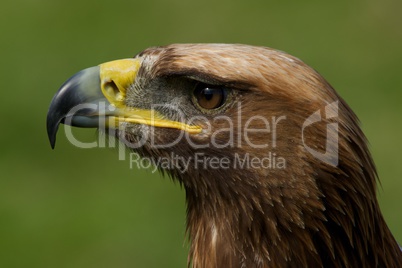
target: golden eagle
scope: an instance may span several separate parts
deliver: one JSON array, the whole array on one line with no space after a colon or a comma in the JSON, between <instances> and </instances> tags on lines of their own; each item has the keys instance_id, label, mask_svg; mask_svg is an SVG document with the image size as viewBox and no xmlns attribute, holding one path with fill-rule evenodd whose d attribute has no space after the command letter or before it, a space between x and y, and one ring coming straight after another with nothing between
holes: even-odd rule
<instances>
[{"instance_id":1,"label":"golden eagle","mask_svg":"<svg viewBox=\"0 0 402 268\"><path fill-rule=\"evenodd\" d=\"M264 47L224 44L175 44L166 46L149 48L132 58L105 63L79 72L67 81L54 96L47 116L47 130L53 148L59 123L82 127L97 127L114 135L142 157L152 159L156 164L163 158L170 165L158 167L181 183L186 191L187 211L187 227L191 244L188 261L191 267L402 267L402 252L383 219L376 195L376 170L356 115L324 78L300 60L283 52Z\"/></svg>"}]
</instances>

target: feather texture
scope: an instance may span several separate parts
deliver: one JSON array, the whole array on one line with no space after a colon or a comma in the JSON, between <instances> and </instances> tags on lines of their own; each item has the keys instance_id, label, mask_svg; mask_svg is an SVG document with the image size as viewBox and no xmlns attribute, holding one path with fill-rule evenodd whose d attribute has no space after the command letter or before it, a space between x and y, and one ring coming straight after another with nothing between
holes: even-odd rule
<instances>
[{"instance_id":1,"label":"feather texture","mask_svg":"<svg viewBox=\"0 0 402 268\"><path fill-rule=\"evenodd\" d=\"M277 130L276 147L268 149L287 159L285 170L265 169L203 169L191 168L195 163L184 173L173 170L166 171L185 186L188 207L187 226L191 244L189 256L189 266L198 267L402 267L402 255L396 242L383 219L376 196L376 170L367 146L367 141L359 126L357 117L345 102L319 74L295 57L268 48L240 45L192 44L151 48L136 56L143 59L141 75L144 82L162 77L182 77L239 89L235 102L241 103L243 122L254 116L279 117L285 115L287 120ZM339 131L339 162L335 167L318 160L306 151L300 133L307 116L333 102L339 102L339 112L337 120ZM215 148L198 149L197 152L209 157L226 157L232 160L239 156L261 157L268 151L252 147L242 138L233 147L222 149ZM330 120L325 120L304 132L306 144L313 146L318 150L325 151L326 127ZM177 155L190 159L195 151L184 141L177 146L170 149ZM158 157L167 153L146 146L139 151L144 156ZM273 142L268 135L253 135L254 143ZM211 116L212 131L230 127L224 122L213 121ZM236 109L229 108L224 113L235 122L239 119ZM222 133L220 139L224 141L231 138Z\"/></svg>"}]
</instances>

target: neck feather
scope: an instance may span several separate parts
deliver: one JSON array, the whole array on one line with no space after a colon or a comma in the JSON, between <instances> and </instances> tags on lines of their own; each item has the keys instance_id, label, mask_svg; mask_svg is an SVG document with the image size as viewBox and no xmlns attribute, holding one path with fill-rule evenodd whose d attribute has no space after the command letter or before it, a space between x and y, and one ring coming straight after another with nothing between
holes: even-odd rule
<instances>
[{"instance_id":1,"label":"neck feather","mask_svg":"<svg viewBox=\"0 0 402 268\"><path fill-rule=\"evenodd\" d=\"M353 192L348 183L344 185L338 181L349 181L349 176L338 174L335 178L332 172L319 171L314 178L298 179L305 185L295 185L291 189L289 185L258 185L257 181L250 183L250 181L257 180L259 174L248 174L246 184L243 180L233 179L234 184L226 183L222 186L220 180L229 181L228 177L215 177L216 181L205 185L206 189L192 187L189 183L185 186L188 206L187 226L191 242L189 257L189 266L197 267L401 267L402 255L380 212L376 198L364 192ZM338 182L335 188L334 181ZM293 180L287 177L287 181Z\"/></svg>"}]
</instances>

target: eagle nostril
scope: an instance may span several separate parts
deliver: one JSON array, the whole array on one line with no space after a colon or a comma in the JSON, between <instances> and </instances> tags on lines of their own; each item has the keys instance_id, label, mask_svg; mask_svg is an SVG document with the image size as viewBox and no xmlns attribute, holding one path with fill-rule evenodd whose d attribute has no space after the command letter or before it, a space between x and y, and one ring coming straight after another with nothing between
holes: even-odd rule
<instances>
[{"instance_id":1,"label":"eagle nostril","mask_svg":"<svg viewBox=\"0 0 402 268\"><path fill-rule=\"evenodd\" d=\"M112 80L107 82L106 82L104 87L105 87L106 90L108 94L113 95L118 95L120 93L118 88L114 81Z\"/></svg>"},{"instance_id":2,"label":"eagle nostril","mask_svg":"<svg viewBox=\"0 0 402 268\"><path fill-rule=\"evenodd\" d=\"M122 101L123 97L123 95L116 83L112 80L111 80L104 83L104 89L106 94L112 99L116 101Z\"/></svg>"}]
</instances>

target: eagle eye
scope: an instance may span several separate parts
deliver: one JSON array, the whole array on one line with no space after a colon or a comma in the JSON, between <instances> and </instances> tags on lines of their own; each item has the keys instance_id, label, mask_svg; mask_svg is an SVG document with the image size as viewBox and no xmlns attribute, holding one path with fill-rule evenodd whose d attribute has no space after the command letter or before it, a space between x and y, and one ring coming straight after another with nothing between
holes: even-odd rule
<instances>
[{"instance_id":1,"label":"eagle eye","mask_svg":"<svg viewBox=\"0 0 402 268\"><path fill-rule=\"evenodd\" d=\"M195 100L200 107L207 110L216 109L220 107L225 103L227 95L227 91L224 87L204 84L205 83L198 83L194 90L193 95L194 93Z\"/></svg>"}]
</instances>

